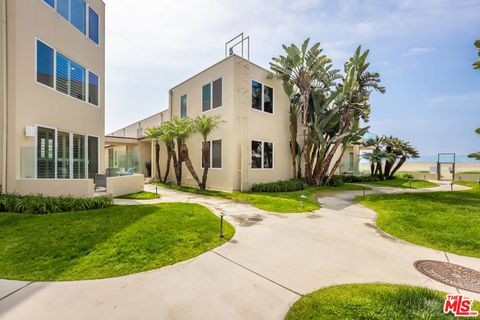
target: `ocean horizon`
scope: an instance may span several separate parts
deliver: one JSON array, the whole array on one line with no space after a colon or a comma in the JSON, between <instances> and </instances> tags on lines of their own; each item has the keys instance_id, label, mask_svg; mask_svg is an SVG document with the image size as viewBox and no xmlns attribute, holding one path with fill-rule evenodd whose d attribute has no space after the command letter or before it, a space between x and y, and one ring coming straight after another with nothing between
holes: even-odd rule
<instances>
[{"instance_id":1,"label":"ocean horizon","mask_svg":"<svg viewBox=\"0 0 480 320\"><path fill-rule=\"evenodd\" d=\"M414 163L424 162L431 163L436 163L439 156L435 155L425 155L427 156L422 156L416 159L408 159L407 162ZM456 155L455 159L457 164L458 163L479 163L480 165L480 161L472 158L470 158L466 155ZM442 156L441 159L443 162L447 162L447 161L451 162L453 160L453 156Z\"/></svg>"}]
</instances>

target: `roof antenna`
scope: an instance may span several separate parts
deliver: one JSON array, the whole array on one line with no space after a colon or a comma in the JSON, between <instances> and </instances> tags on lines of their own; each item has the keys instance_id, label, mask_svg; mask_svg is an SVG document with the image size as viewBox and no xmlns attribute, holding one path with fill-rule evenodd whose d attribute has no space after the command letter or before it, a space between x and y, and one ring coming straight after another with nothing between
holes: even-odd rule
<instances>
[{"instance_id":1,"label":"roof antenna","mask_svg":"<svg viewBox=\"0 0 480 320\"><path fill-rule=\"evenodd\" d=\"M238 35L229 41L225 43L225 58L234 54L234 48L238 46L241 46L241 57L244 58L244 48L246 44L247 50L247 58L246 58L249 62L250 50L250 40L249 35L245 37L243 32Z\"/></svg>"}]
</instances>

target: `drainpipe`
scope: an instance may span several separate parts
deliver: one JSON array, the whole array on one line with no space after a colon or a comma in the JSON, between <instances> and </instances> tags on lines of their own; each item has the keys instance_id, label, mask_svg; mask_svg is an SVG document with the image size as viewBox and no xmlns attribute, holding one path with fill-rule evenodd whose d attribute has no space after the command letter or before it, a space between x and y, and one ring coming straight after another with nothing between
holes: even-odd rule
<instances>
[{"instance_id":1,"label":"drainpipe","mask_svg":"<svg viewBox=\"0 0 480 320\"><path fill-rule=\"evenodd\" d=\"M6 0L1 0L2 12L1 22L2 30L2 53L3 57L2 62L2 67L3 71L2 76L2 89L3 93L2 110L2 134L3 138L2 145L2 182L1 180L2 185L1 192L4 193L6 192L7 184L7 123L7 88L8 90L7 83L7 11Z\"/></svg>"}]
</instances>

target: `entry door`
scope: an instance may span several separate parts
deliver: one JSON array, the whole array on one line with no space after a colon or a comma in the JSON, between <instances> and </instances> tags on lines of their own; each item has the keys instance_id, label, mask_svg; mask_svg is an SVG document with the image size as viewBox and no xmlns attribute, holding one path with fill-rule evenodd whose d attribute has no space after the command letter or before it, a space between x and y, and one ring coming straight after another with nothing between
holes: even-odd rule
<instances>
[{"instance_id":1,"label":"entry door","mask_svg":"<svg viewBox=\"0 0 480 320\"><path fill-rule=\"evenodd\" d=\"M89 136L88 139L88 177L89 179L93 179L95 174L99 172L98 165L98 139L97 137Z\"/></svg>"}]
</instances>

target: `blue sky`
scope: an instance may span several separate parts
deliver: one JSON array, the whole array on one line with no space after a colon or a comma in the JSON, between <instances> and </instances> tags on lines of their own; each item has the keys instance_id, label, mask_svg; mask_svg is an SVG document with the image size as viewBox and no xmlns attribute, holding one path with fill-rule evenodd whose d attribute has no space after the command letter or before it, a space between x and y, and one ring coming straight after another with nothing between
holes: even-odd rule
<instances>
[{"instance_id":1,"label":"blue sky","mask_svg":"<svg viewBox=\"0 0 480 320\"><path fill-rule=\"evenodd\" d=\"M319 42L338 68L342 67L344 62L354 51L357 45L370 49L371 70L379 72L387 91L385 95L373 94L372 101L371 130L378 134L392 135L409 140L425 155L441 152L454 152L465 154L480 150L480 137L473 132L480 124L480 71L471 69L477 57L473 42L480 37L480 0L407 0L389 1L351 0L231 1L213 0L195 1L179 0L173 1L137 0L134 7L128 0L105 0L107 5L106 130L111 131L165 109L168 102L168 89L224 57L224 42L242 31L251 36L251 61L267 68L272 56L281 54L281 44L300 43L307 37Z\"/></svg>"}]
</instances>

